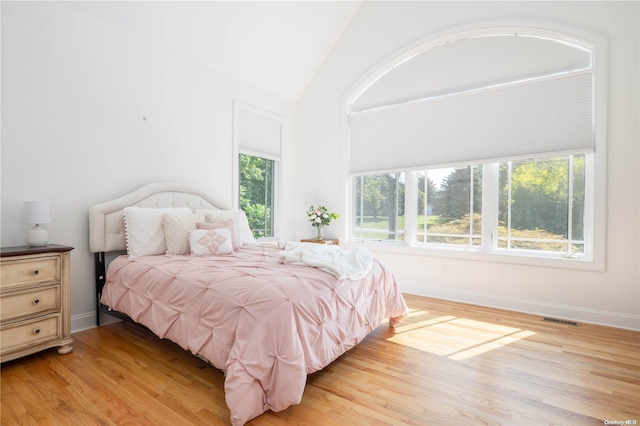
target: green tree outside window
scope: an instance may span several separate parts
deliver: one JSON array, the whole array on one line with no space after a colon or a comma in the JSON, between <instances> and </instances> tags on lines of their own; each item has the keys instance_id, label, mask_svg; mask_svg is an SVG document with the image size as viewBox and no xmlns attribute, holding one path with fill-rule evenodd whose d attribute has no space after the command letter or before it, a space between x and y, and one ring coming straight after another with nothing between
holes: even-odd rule
<instances>
[{"instance_id":1,"label":"green tree outside window","mask_svg":"<svg viewBox=\"0 0 640 426\"><path fill-rule=\"evenodd\" d=\"M250 227L255 238L274 236L273 216L274 196L274 160L244 154L240 154L239 159L239 207L246 213Z\"/></svg>"}]
</instances>

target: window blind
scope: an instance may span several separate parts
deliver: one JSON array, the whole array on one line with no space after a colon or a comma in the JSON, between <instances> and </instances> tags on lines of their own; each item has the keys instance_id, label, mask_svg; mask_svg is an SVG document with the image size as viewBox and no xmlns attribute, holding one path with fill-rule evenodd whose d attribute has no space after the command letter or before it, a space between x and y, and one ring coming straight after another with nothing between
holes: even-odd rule
<instances>
[{"instance_id":1,"label":"window blind","mask_svg":"<svg viewBox=\"0 0 640 426\"><path fill-rule=\"evenodd\" d=\"M349 114L350 170L352 174L371 172L412 169L424 167L475 162L479 163L519 158L529 158L570 153L593 152L593 73L589 70L551 76L447 95Z\"/></svg>"},{"instance_id":2,"label":"window blind","mask_svg":"<svg viewBox=\"0 0 640 426\"><path fill-rule=\"evenodd\" d=\"M281 123L242 109L237 112L237 123L238 141L239 149L244 153L269 159L279 161L281 156Z\"/></svg>"}]
</instances>

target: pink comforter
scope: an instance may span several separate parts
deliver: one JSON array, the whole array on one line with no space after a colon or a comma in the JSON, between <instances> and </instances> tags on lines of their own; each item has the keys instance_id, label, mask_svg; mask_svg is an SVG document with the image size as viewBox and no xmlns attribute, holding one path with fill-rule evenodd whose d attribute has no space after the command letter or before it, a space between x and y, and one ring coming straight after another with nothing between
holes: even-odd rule
<instances>
[{"instance_id":1,"label":"pink comforter","mask_svg":"<svg viewBox=\"0 0 640 426\"><path fill-rule=\"evenodd\" d=\"M182 256L117 257L109 267L106 284L102 296L102 303L129 316L150 329L160 337L170 339L188 350L205 358L218 368L225 371L225 395L233 425L241 425L268 410L279 411L301 401L307 375L323 368L358 343L386 318L390 318L390 325L394 326L407 314L407 306L390 271L376 260L369 274L362 280L339 280L332 275L312 267L285 265L277 260L281 250L273 245L251 245L227 256L200 257Z\"/></svg>"}]
</instances>

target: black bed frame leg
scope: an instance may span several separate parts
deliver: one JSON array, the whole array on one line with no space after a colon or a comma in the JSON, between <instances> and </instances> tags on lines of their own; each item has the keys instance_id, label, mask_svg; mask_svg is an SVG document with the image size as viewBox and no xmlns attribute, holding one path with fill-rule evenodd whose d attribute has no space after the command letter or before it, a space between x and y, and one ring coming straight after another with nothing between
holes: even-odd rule
<instances>
[{"instance_id":1,"label":"black bed frame leg","mask_svg":"<svg viewBox=\"0 0 640 426\"><path fill-rule=\"evenodd\" d=\"M96 297L96 326L100 327L100 321L101 303L100 303L102 291L106 281L105 256L104 252L96 252L94 255L95 275Z\"/></svg>"}]
</instances>

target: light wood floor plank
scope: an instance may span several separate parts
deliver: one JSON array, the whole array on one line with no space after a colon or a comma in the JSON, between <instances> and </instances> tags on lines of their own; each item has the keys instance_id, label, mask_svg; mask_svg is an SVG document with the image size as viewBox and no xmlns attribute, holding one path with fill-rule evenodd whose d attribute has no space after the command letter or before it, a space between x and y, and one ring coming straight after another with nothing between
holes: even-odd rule
<instances>
[{"instance_id":1,"label":"light wood floor plank","mask_svg":"<svg viewBox=\"0 0 640 426\"><path fill-rule=\"evenodd\" d=\"M640 332L585 324L576 327L547 322L536 316L415 296L405 295L412 313L394 332L384 323L361 343L323 370L309 376L302 403L279 413L268 412L250 422L251 426L303 425L340 425L359 426L459 424L552 425L602 425L606 421L640 421ZM0 421L2 426L23 425L229 425L229 413L224 398L224 375L204 361L134 325L119 323L74 334L74 352L59 356L54 349L3 364L0 381L1 402Z\"/></svg>"}]
</instances>

